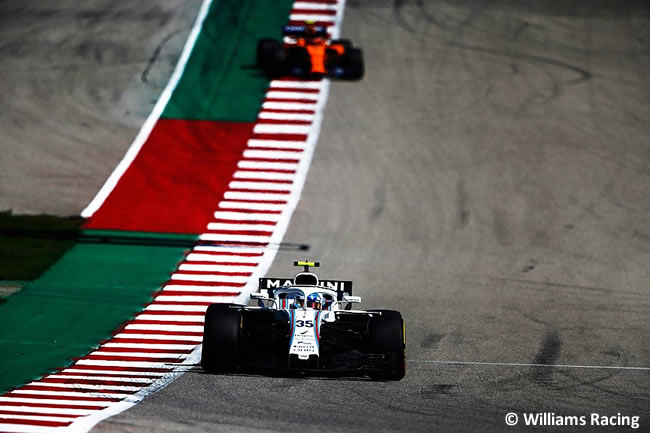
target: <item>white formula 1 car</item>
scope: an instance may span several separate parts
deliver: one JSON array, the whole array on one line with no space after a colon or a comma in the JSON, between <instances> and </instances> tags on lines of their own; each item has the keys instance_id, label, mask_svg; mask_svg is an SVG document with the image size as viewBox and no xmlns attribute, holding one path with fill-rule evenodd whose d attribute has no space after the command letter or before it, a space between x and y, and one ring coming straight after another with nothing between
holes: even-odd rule
<instances>
[{"instance_id":1,"label":"white formula 1 car","mask_svg":"<svg viewBox=\"0 0 650 433\"><path fill-rule=\"evenodd\" d=\"M354 372L381 380L401 380L405 373L405 328L401 313L390 310L351 310L352 303L360 303L360 298L352 295L352 281L321 280L308 268L320 266L318 262L293 262L305 268L291 279L273 278L261 278L259 282L260 292L252 294L250 298L258 303L256 307L232 304L213 304L206 310L201 363L202 367L208 373L222 373L270 369L271 370L311 372Z\"/></svg>"}]
</instances>

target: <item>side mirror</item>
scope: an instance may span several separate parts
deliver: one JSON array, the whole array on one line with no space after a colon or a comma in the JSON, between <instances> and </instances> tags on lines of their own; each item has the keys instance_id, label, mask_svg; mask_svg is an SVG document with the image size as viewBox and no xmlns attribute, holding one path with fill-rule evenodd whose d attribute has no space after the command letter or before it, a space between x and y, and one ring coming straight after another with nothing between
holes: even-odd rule
<instances>
[{"instance_id":1,"label":"side mirror","mask_svg":"<svg viewBox=\"0 0 650 433\"><path fill-rule=\"evenodd\" d=\"M343 302L356 303L361 303L361 297L357 296L352 296L343 294Z\"/></svg>"},{"instance_id":2,"label":"side mirror","mask_svg":"<svg viewBox=\"0 0 650 433\"><path fill-rule=\"evenodd\" d=\"M262 293L257 292L259 293L254 293L250 294L250 299L253 300L257 300L258 302L258 306L263 308L267 308L268 307L264 305L264 301L275 304L275 300L272 298L267 297Z\"/></svg>"}]
</instances>

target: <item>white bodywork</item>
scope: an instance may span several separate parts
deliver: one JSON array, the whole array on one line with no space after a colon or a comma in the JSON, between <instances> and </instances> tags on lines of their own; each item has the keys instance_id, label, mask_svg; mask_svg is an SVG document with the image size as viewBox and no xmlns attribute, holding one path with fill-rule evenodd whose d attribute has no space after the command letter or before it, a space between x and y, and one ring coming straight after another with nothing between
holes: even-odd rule
<instances>
[{"instance_id":1,"label":"white bodywork","mask_svg":"<svg viewBox=\"0 0 650 433\"><path fill-rule=\"evenodd\" d=\"M285 310L289 313L290 320L291 338L289 354L297 355L299 359L306 360L313 355L319 356L320 327L323 321L335 321L334 311L342 310L342 304L358 303L362 300L356 296L342 295L342 299L338 301L338 293L334 290L320 285L287 285L274 291L272 299L259 292L250 295L251 299L267 303L266 308ZM310 295L316 295L322 300L319 306L315 308L306 302Z\"/></svg>"},{"instance_id":2,"label":"white bodywork","mask_svg":"<svg viewBox=\"0 0 650 433\"><path fill-rule=\"evenodd\" d=\"M289 354L295 354L300 359L306 360L311 355L319 356L319 343L320 337L318 332L322 315L320 311L309 309L290 310L292 336L291 338Z\"/></svg>"}]
</instances>

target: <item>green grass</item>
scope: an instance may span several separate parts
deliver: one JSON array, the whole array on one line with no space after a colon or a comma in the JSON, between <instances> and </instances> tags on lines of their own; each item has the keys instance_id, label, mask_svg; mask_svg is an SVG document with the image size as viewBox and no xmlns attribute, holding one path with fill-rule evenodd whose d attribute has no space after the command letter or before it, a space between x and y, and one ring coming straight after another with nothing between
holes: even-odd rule
<instances>
[{"instance_id":1,"label":"green grass","mask_svg":"<svg viewBox=\"0 0 650 433\"><path fill-rule=\"evenodd\" d=\"M25 281L33 280L41 275L69 249L74 245L84 221L82 217L59 217L47 215L13 215L10 211L0 212L0 280Z\"/></svg>"},{"instance_id":2,"label":"green grass","mask_svg":"<svg viewBox=\"0 0 650 433\"><path fill-rule=\"evenodd\" d=\"M24 289L7 298L0 308L0 393L35 379L57 368L70 365L74 358L85 355L101 341L110 337L124 321L139 312L167 280L187 251L189 247L172 245L168 241L149 244L150 236L142 234L143 242L134 242L137 233L112 233L105 235L111 242L95 241L96 237L77 243L39 277L27 283ZM115 239L120 243L111 243Z\"/></svg>"},{"instance_id":3,"label":"green grass","mask_svg":"<svg viewBox=\"0 0 650 433\"><path fill-rule=\"evenodd\" d=\"M282 39L282 26L286 23L294 0L222 0L214 3L211 7L182 76L173 94L162 115L163 118L251 122L255 120L269 82L268 77L255 65L257 44L258 40L262 38Z\"/></svg>"}]
</instances>

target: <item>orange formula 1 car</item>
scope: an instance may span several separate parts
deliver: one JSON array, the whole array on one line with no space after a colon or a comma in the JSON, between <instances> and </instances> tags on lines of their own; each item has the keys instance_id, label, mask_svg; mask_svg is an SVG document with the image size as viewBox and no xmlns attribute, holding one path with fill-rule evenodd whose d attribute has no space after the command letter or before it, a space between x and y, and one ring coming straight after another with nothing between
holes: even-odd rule
<instances>
[{"instance_id":1,"label":"orange formula 1 car","mask_svg":"<svg viewBox=\"0 0 650 433\"><path fill-rule=\"evenodd\" d=\"M278 41L273 39L263 39L258 42L257 53L257 63L270 77L288 76L308 78L326 77L347 80L359 80L363 77L364 71L363 57L361 49L353 48L351 42L345 39L329 40L325 26L306 25L286 25L283 30L285 42Z\"/></svg>"}]
</instances>

